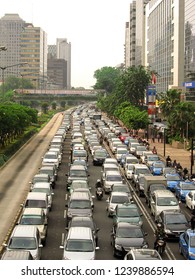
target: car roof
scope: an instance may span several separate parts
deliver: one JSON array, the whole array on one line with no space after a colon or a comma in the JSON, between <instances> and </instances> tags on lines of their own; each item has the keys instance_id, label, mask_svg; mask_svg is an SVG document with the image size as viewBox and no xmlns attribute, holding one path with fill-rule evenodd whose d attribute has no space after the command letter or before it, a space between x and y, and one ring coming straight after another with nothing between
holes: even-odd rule
<instances>
[{"instance_id":1,"label":"car roof","mask_svg":"<svg viewBox=\"0 0 195 280\"><path fill-rule=\"evenodd\" d=\"M50 182L36 182L33 184L33 188L36 188L34 187L38 188L39 187L43 188L46 187L44 188L49 187L51 186L50 183Z\"/></svg>"},{"instance_id":2,"label":"car roof","mask_svg":"<svg viewBox=\"0 0 195 280\"><path fill-rule=\"evenodd\" d=\"M120 175L122 177L121 173L119 172L121 171L115 170L113 171L108 171L107 170L106 175Z\"/></svg>"},{"instance_id":3,"label":"car roof","mask_svg":"<svg viewBox=\"0 0 195 280\"><path fill-rule=\"evenodd\" d=\"M22 214L23 215L42 215L44 212L45 211L41 208L24 208L24 210Z\"/></svg>"},{"instance_id":4,"label":"car roof","mask_svg":"<svg viewBox=\"0 0 195 280\"><path fill-rule=\"evenodd\" d=\"M40 199L38 200L42 199L44 199L48 196L47 195L46 193L34 192L29 192L27 196L27 199Z\"/></svg>"},{"instance_id":5,"label":"car roof","mask_svg":"<svg viewBox=\"0 0 195 280\"><path fill-rule=\"evenodd\" d=\"M111 192L111 196L127 196L128 198L128 194L125 192L121 192L115 191L117 192L113 191Z\"/></svg>"},{"instance_id":6,"label":"car roof","mask_svg":"<svg viewBox=\"0 0 195 280\"><path fill-rule=\"evenodd\" d=\"M133 248L129 251L134 255L136 261L136 259L143 260L141 259L146 260L148 259L153 260L157 259L161 260L162 259L160 255L157 250L147 248L143 249L139 248L135 249L137 248Z\"/></svg>"},{"instance_id":7,"label":"car roof","mask_svg":"<svg viewBox=\"0 0 195 280\"><path fill-rule=\"evenodd\" d=\"M68 239L91 239L92 237L92 232L91 228L85 227L70 227L68 233Z\"/></svg>"},{"instance_id":8,"label":"car roof","mask_svg":"<svg viewBox=\"0 0 195 280\"><path fill-rule=\"evenodd\" d=\"M37 229L37 227L33 225L16 225L13 230L12 232L12 236L17 237L25 237L29 236L30 237L34 237L35 233Z\"/></svg>"},{"instance_id":9,"label":"car roof","mask_svg":"<svg viewBox=\"0 0 195 280\"><path fill-rule=\"evenodd\" d=\"M71 165L70 168L70 170L82 170L86 171L86 168L82 165Z\"/></svg>"},{"instance_id":10,"label":"car roof","mask_svg":"<svg viewBox=\"0 0 195 280\"><path fill-rule=\"evenodd\" d=\"M117 227L127 227L130 228L128 229L135 228L141 229L140 225L128 223L129 222L118 222L117 225Z\"/></svg>"}]
</instances>

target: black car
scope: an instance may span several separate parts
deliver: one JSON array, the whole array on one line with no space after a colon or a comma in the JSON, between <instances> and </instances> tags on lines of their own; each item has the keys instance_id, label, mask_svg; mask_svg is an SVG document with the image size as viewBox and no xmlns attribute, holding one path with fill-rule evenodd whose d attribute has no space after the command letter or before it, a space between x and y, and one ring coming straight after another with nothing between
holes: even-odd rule
<instances>
[{"instance_id":1,"label":"black car","mask_svg":"<svg viewBox=\"0 0 195 280\"><path fill-rule=\"evenodd\" d=\"M102 165L104 162L105 158L109 157L108 156L108 154L106 150L102 148L100 149L95 150L93 156L92 154L93 159L93 163L94 167L96 165Z\"/></svg>"},{"instance_id":2,"label":"black car","mask_svg":"<svg viewBox=\"0 0 195 280\"><path fill-rule=\"evenodd\" d=\"M165 232L167 236L167 238L172 239L179 238L180 234L186 231L190 226L189 222L186 217L181 211L173 210L164 210L166 211L162 211L159 216L159 222L161 222L163 226Z\"/></svg>"},{"instance_id":3,"label":"black car","mask_svg":"<svg viewBox=\"0 0 195 280\"><path fill-rule=\"evenodd\" d=\"M98 246L98 231L100 230L96 225L92 217L84 216L76 216L72 218L68 225L67 229L69 229L71 227L87 227L91 228L94 235L95 240L96 242L96 246Z\"/></svg>"},{"instance_id":4,"label":"black car","mask_svg":"<svg viewBox=\"0 0 195 280\"><path fill-rule=\"evenodd\" d=\"M126 222L118 222L118 223L114 225L112 230L111 237L111 244L113 248L113 254L114 256L123 257L123 258L132 247L137 248L148 248L148 244L145 238L146 234L147 235L139 225L133 224Z\"/></svg>"}]
</instances>

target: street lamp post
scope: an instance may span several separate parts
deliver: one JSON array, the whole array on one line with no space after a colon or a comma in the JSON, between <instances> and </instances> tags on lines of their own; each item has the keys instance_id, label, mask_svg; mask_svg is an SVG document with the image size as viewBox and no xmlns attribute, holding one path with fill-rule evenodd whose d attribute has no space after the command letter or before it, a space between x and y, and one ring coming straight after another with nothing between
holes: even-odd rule
<instances>
[{"instance_id":1,"label":"street lamp post","mask_svg":"<svg viewBox=\"0 0 195 280\"><path fill-rule=\"evenodd\" d=\"M194 145L195 139L192 138L191 141L191 176L193 174L193 170L194 160L193 149L194 151Z\"/></svg>"},{"instance_id":2,"label":"street lamp post","mask_svg":"<svg viewBox=\"0 0 195 280\"><path fill-rule=\"evenodd\" d=\"M7 68L11 68L17 66L22 66L28 64L27 62L25 63L20 63L12 65L10 65L2 67L0 66L1 71L2 69L2 87L3 99L4 97L5 92L4 85L4 72Z\"/></svg>"}]
</instances>

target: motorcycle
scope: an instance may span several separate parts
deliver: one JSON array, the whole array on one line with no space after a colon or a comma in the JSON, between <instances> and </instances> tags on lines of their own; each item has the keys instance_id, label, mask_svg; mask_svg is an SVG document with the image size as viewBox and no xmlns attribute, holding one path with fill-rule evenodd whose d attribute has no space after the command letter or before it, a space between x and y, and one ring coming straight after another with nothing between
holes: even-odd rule
<instances>
[{"instance_id":1,"label":"motorcycle","mask_svg":"<svg viewBox=\"0 0 195 280\"><path fill-rule=\"evenodd\" d=\"M156 247L155 245L157 252L158 250L158 252L162 257L163 252L164 253L166 245L165 237L161 236L159 236L156 242Z\"/></svg>"},{"instance_id":2,"label":"motorcycle","mask_svg":"<svg viewBox=\"0 0 195 280\"><path fill-rule=\"evenodd\" d=\"M100 187L99 186L96 190L96 197L99 201L100 200L103 198L103 189Z\"/></svg>"}]
</instances>

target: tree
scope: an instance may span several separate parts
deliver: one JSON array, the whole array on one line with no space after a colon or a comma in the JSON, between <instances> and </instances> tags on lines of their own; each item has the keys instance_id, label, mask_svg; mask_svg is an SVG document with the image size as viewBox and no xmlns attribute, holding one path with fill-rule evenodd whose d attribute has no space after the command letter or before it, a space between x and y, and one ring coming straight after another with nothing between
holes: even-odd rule
<instances>
[{"instance_id":1,"label":"tree","mask_svg":"<svg viewBox=\"0 0 195 280\"><path fill-rule=\"evenodd\" d=\"M95 85L92 87L95 89L103 89L107 91L105 92L111 93L114 91L116 84L117 79L119 78L121 74L121 70L117 68L113 67L106 66L102 68L95 71L94 74L94 78L97 80Z\"/></svg>"},{"instance_id":2,"label":"tree","mask_svg":"<svg viewBox=\"0 0 195 280\"><path fill-rule=\"evenodd\" d=\"M43 113L46 114L47 113L49 108L49 104L46 102L45 102L41 104L41 108Z\"/></svg>"},{"instance_id":3,"label":"tree","mask_svg":"<svg viewBox=\"0 0 195 280\"><path fill-rule=\"evenodd\" d=\"M145 96L145 92L147 87L151 82L151 72L143 66L133 67L135 66L127 68L124 72L123 70L123 72L120 78L121 78L117 83L116 90L118 98L124 101L129 101L132 105L136 106L143 107Z\"/></svg>"},{"instance_id":4,"label":"tree","mask_svg":"<svg viewBox=\"0 0 195 280\"><path fill-rule=\"evenodd\" d=\"M175 89L171 90L168 90L168 91L164 93L159 93L157 96L158 101L159 99L159 106L162 111L162 113L166 119L172 113L176 105L180 103L180 92Z\"/></svg>"}]
</instances>

